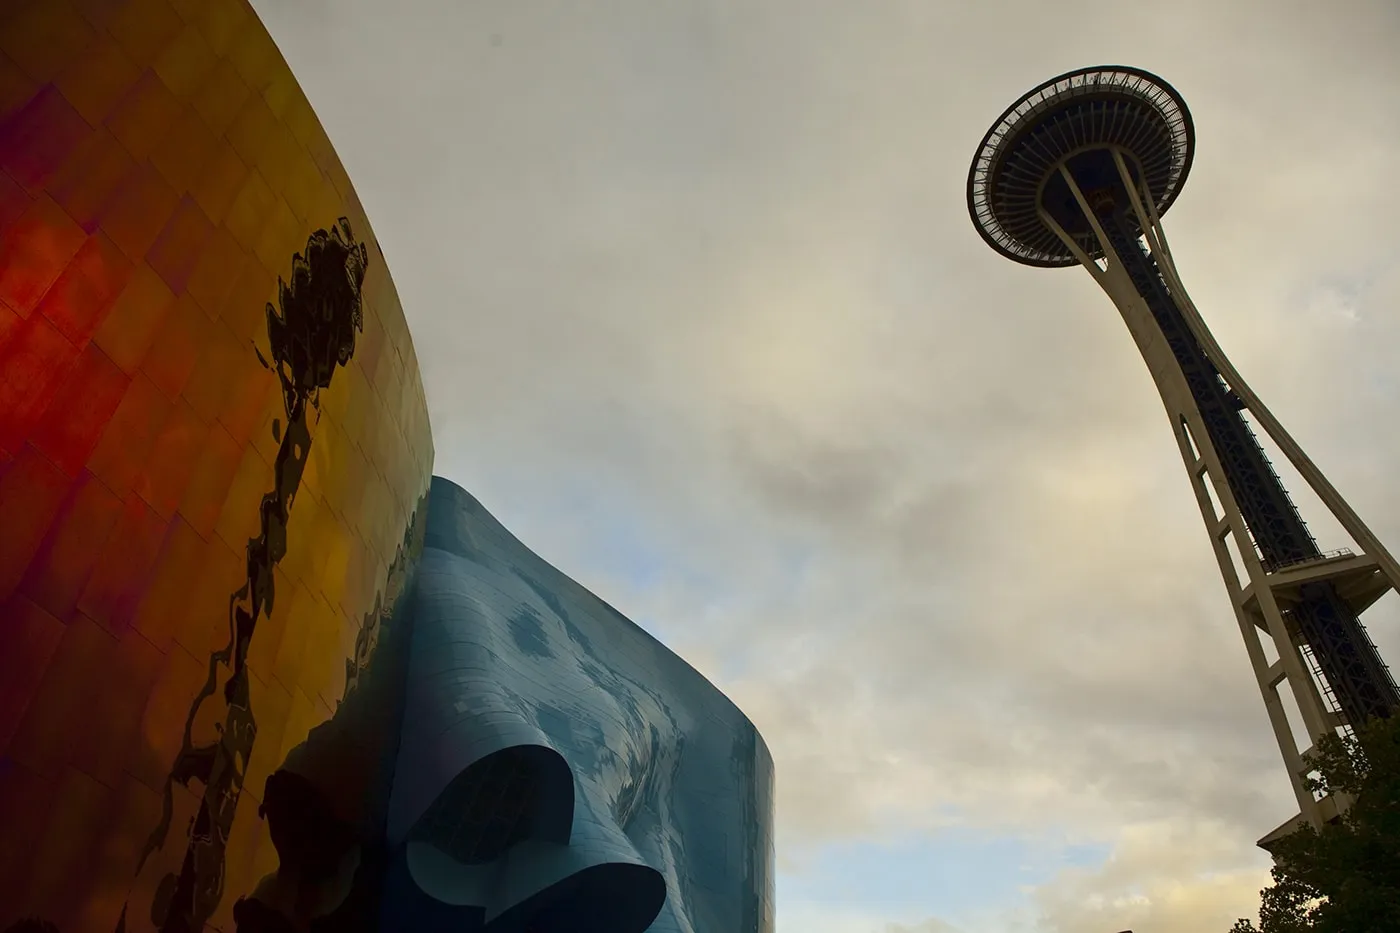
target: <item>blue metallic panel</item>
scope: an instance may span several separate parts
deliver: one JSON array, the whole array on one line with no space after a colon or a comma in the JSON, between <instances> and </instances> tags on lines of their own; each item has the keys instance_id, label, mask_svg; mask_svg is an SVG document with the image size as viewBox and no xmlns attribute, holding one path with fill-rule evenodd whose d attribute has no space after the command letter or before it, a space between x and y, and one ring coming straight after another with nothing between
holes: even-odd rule
<instances>
[{"instance_id":1,"label":"blue metallic panel","mask_svg":"<svg viewBox=\"0 0 1400 933\"><path fill-rule=\"evenodd\" d=\"M772 760L763 741L747 718L707 680L648 634L522 545L461 488L434 477L429 500L425 547L410 608L412 631L403 726L388 817L388 845L398 854L383 900L384 929L591 930L623 933L771 933L773 927Z\"/></svg>"}]
</instances>

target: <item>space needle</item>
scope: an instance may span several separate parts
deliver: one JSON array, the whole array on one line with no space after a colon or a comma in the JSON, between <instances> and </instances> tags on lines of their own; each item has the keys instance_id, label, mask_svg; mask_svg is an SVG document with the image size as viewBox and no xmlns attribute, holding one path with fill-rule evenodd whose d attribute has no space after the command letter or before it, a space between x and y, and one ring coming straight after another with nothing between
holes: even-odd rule
<instances>
[{"instance_id":1,"label":"space needle","mask_svg":"<svg viewBox=\"0 0 1400 933\"><path fill-rule=\"evenodd\" d=\"M1182 282L1163 231L1161 218L1179 197L1193 161L1195 127L1178 91L1152 74L1132 67L1102 66L1065 73L1033 89L1000 115L977 148L968 179L967 200L973 222L990 247L1015 262L1038 267L1082 266L1117 307L1144 358L1166 409L1301 812L1259 841L1264 848L1305 821L1320 828L1352 803L1339 795L1319 798L1308 788L1306 756L1322 737L1400 710L1400 692L1360 621L1361 614L1390 589L1400 588L1400 565L1246 383L1214 339ZM1256 430L1270 438L1351 538L1356 549L1321 550L1261 447ZM1296 702L1306 739L1296 739L1281 700L1284 684Z\"/></svg>"}]
</instances>

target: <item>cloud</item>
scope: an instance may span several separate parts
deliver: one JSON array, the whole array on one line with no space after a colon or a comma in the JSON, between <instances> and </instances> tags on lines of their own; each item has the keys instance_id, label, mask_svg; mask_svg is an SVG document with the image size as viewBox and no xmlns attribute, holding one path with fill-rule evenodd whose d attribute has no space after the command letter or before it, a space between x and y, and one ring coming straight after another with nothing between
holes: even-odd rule
<instances>
[{"instance_id":1,"label":"cloud","mask_svg":"<svg viewBox=\"0 0 1400 933\"><path fill-rule=\"evenodd\" d=\"M822 905L812 906L798 904L794 910L784 907L780 924L809 933L967 933L936 919L932 919L904 924L886 922L880 913L854 909L833 908Z\"/></svg>"},{"instance_id":2,"label":"cloud","mask_svg":"<svg viewBox=\"0 0 1400 933\"><path fill-rule=\"evenodd\" d=\"M931 918L912 925L908 925L897 923L888 924L885 929L885 933L961 933L956 927L937 918Z\"/></svg>"},{"instance_id":3,"label":"cloud","mask_svg":"<svg viewBox=\"0 0 1400 933\"><path fill-rule=\"evenodd\" d=\"M1035 918L1002 918L1003 928L1205 931L1256 899L1263 863L1252 842L1294 812L1286 780L1159 398L1115 310L1084 273L1020 268L987 250L966 218L963 187L973 146L999 111L1034 83L1081 64L1118 60L1158 71L1187 97L1199 139L1191 180L1165 223L1184 280L1232 359L1383 539L1400 548L1400 433L1378 428L1394 421L1400 262L1390 229L1400 192L1386 182L1400 152L1392 105L1400 15L1386 0L1331 4L1184 1L1171 9L1129 4L767 2L536 4L258 0L257 5L337 144L392 264L427 380L440 472L469 488L524 541L658 634L726 689L759 725L778 759L780 853L798 871L805 851L898 826L931 833L952 823L1024 833L1066 830L1115 848L1105 867L1067 872L1038 893ZM866 904L845 925L812 926L780 903L782 928L887 933L893 918ZM1383 652L1400 657L1400 598L1388 596L1368 623ZM1285 467L1280 470L1325 547L1345 543Z\"/></svg>"},{"instance_id":4,"label":"cloud","mask_svg":"<svg viewBox=\"0 0 1400 933\"><path fill-rule=\"evenodd\" d=\"M1268 881L1268 873L1258 866L1230 866L1237 844L1232 832L1216 825L1185 828L1178 824L1138 825L1125 834L1112 860L1097 870L1069 869L1037 893L1042 929L1056 933L1074 933L1085 930L1133 929L1134 933L1172 933L1191 930L1227 930L1239 917L1257 918L1258 892Z\"/></svg>"}]
</instances>

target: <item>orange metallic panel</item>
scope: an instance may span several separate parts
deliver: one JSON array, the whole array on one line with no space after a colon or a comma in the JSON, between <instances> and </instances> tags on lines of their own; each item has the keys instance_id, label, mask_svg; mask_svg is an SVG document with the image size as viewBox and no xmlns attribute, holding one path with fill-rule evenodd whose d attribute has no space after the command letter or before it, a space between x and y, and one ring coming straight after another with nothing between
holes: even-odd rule
<instances>
[{"instance_id":1,"label":"orange metallic panel","mask_svg":"<svg viewBox=\"0 0 1400 933\"><path fill-rule=\"evenodd\" d=\"M128 629L121 637L112 656L107 659L105 676L96 680L93 710L101 710L99 720L104 728L92 741L75 750L73 764L109 787L118 786L131 766L144 708L165 657L136 631Z\"/></svg>"},{"instance_id":2,"label":"orange metallic panel","mask_svg":"<svg viewBox=\"0 0 1400 933\"><path fill-rule=\"evenodd\" d=\"M271 39L243 0L16 0L0 8L0 930L28 915L74 931L233 930L232 906L279 863L258 806L267 779L342 700L363 627L377 624L390 588L388 570L428 485L432 449L416 360L396 292L343 166Z\"/></svg>"},{"instance_id":3,"label":"orange metallic panel","mask_svg":"<svg viewBox=\"0 0 1400 933\"><path fill-rule=\"evenodd\" d=\"M164 320L155 340L143 360L141 369L168 399L175 399L182 393L194 370L208 337L212 324L187 292L177 298Z\"/></svg>"},{"instance_id":4,"label":"orange metallic panel","mask_svg":"<svg viewBox=\"0 0 1400 933\"><path fill-rule=\"evenodd\" d=\"M252 98L253 93L231 62L221 59L212 69L203 86L194 99L193 105L210 129L219 136L223 137Z\"/></svg>"},{"instance_id":5,"label":"orange metallic panel","mask_svg":"<svg viewBox=\"0 0 1400 933\"><path fill-rule=\"evenodd\" d=\"M170 413L172 405L148 376L138 373L132 380L88 462L89 469L119 496L124 498L140 476L154 442Z\"/></svg>"},{"instance_id":6,"label":"orange metallic panel","mask_svg":"<svg viewBox=\"0 0 1400 933\"><path fill-rule=\"evenodd\" d=\"M266 31L254 17L250 15L243 20L240 28L227 49L227 57L252 89L261 94L275 83L275 77L279 72L289 74L273 41Z\"/></svg>"},{"instance_id":7,"label":"orange metallic panel","mask_svg":"<svg viewBox=\"0 0 1400 933\"><path fill-rule=\"evenodd\" d=\"M96 29L105 32L126 5L126 0L70 0L71 6L76 10Z\"/></svg>"},{"instance_id":8,"label":"orange metallic panel","mask_svg":"<svg viewBox=\"0 0 1400 933\"><path fill-rule=\"evenodd\" d=\"M56 789L50 779L20 764L11 757L0 758L0 826L7 828L0 835L0 924L8 924L33 911L28 891L28 867L32 859L35 840L57 827L50 818Z\"/></svg>"},{"instance_id":9,"label":"orange metallic panel","mask_svg":"<svg viewBox=\"0 0 1400 933\"><path fill-rule=\"evenodd\" d=\"M131 379L99 348L90 344L67 371L63 383L43 414L31 437L33 445L69 476L78 477L108 422L125 395Z\"/></svg>"},{"instance_id":10,"label":"orange metallic panel","mask_svg":"<svg viewBox=\"0 0 1400 933\"><path fill-rule=\"evenodd\" d=\"M89 774L75 767L63 767L57 774L49 816L49 828L36 839L27 864L27 898L42 915L58 918L66 927L70 924L72 914L87 902L86 891L92 881L90 863L110 816L112 791Z\"/></svg>"},{"instance_id":11,"label":"orange metallic panel","mask_svg":"<svg viewBox=\"0 0 1400 933\"><path fill-rule=\"evenodd\" d=\"M111 36L104 31L96 34L84 53L68 65L55 81L56 88L87 122L95 127L102 124L139 79L141 73Z\"/></svg>"},{"instance_id":12,"label":"orange metallic panel","mask_svg":"<svg viewBox=\"0 0 1400 933\"><path fill-rule=\"evenodd\" d=\"M23 319L2 302L0 302L0 352L2 352L12 336L19 330L23 323Z\"/></svg>"},{"instance_id":13,"label":"orange metallic panel","mask_svg":"<svg viewBox=\"0 0 1400 933\"><path fill-rule=\"evenodd\" d=\"M185 24L180 33L155 61L154 71L181 101L188 101L203 86L216 62L216 57L196 25Z\"/></svg>"},{"instance_id":14,"label":"orange metallic panel","mask_svg":"<svg viewBox=\"0 0 1400 933\"><path fill-rule=\"evenodd\" d=\"M158 791L165 781L170 764L178 754L188 711L189 699L198 693L207 676L207 668L181 646L167 642L156 644L165 659L145 704L141 724L141 735L136 745L136 755L130 766L130 773L153 791ZM191 552L197 559L202 553L196 549Z\"/></svg>"},{"instance_id":15,"label":"orange metallic panel","mask_svg":"<svg viewBox=\"0 0 1400 933\"><path fill-rule=\"evenodd\" d=\"M246 4L237 0L182 0L182 4L188 7L187 18L197 25L210 47L220 58L220 63L226 63L229 50L251 16Z\"/></svg>"},{"instance_id":16,"label":"orange metallic panel","mask_svg":"<svg viewBox=\"0 0 1400 933\"><path fill-rule=\"evenodd\" d=\"M116 5L119 11L108 24L107 28L134 61L153 64L180 32L183 22L172 5L164 0L126 0Z\"/></svg>"},{"instance_id":17,"label":"orange metallic panel","mask_svg":"<svg viewBox=\"0 0 1400 933\"><path fill-rule=\"evenodd\" d=\"M25 212L33 200L7 173L0 171L0 238L6 236L13 225Z\"/></svg>"},{"instance_id":18,"label":"orange metallic panel","mask_svg":"<svg viewBox=\"0 0 1400 933\"><path fill-rule=\"evenodd\" d=\"M145 70L104 123L134 158L140 161L146 160L174 125L183 108L180 103L152 70Z\"/></svg>"},{"instance_id":19,"label":"orange metallic panel","mask_svg":"<svg viewBox=\"0 0 1400 933\"><path fill-rule=\"evenodd\" d=\"M205 561L207 548L204 539L180 516L169 525L133 623L134 627L159 650L168 654L177 630L186 622L188 588L201 570Z\"/></svg>"},{"instance_id":20,"label":"orange metallic panel","mask_svg":"<svg viewBox=\"0 0 1400 933\"><path fill-rule=\"evenodd\" d=\"M253 252L260 243L269 220L277 203L277 198L260 173L255 170L245 173L238 191L229 205L224 221L226 227L245 251Z\"/></svg>"},{"instance_id":21,"label":"orange metallic panel","mask_svg":"<svg viewBox=\"0 0 1400 933\"><path fill-rule=\"evenodd\" d=\"M222 426L216 423L206 432L192 476L183 496L178 510L203 539L211 537L241 458L242 450Z\"/></svg>"},{"instance_id":22,"label":"orange metallic panel","mask_svg":"<svg viewBox=\"0 0 1400 933\"><path fill-rule=\"evenodd\" d=\"M0 355L0 450L15 452L33 429L38 419L62 384L69 368L78 355L78 349L43 315L33 315L14 331Z\"/></svg>"},{"instance_id":23,"label":"orange metallic panel","mask_svg":"<svg viewBox=\"0 0 1400 933\"><path fill-rule=\"evenodd\" d=\"M26 189L34 190L43 186L58 168L91 133L92 129L75 108L57 89L50 86L45 88L14 116L10 119L4 142L0 149L0 167Z\"/></svg>"},{"instance_id":24,"label":"orange metallic panel","mask_svg":"<svg viewBox=\"0 0 1400 933\"><path fill-rule=\"evenodd\" d=\"M24 574L58 512L67 492L70 480L46 458L27 445L7 461L0 461L0 514L4 520L4 533L0 535L0 605L7 601Z\"/></svg>"},{"instance_id":25,"label":"orange metallic panel","mask_svg":"<svg viewBox=\"0 0 1400 933\"><path fill-rule=\"evenodd\" d=\"M96 679L87 674L102 669L116 648L118 640L91 620L79 615L67 624L63 637L38 689L30 701L6 753L7 757L50 779L57 779L76 751L87 751L101 724L93 714L92 701Z\"/></svg>"},{"instance_id":26,"label":"orange metallic panel","mask_svg":"<svg viewBox=\"0 0 1400 933\"><path fill-rule=\"evenodd\" d=\"M192 477L208 432L208 427L185 399L178 399L172 406L165 424L156 438L146 465L133 486L134 491L166 522L173 517Z\"/></svg>"},{"instance_id":27,"label":"orange metallic panel","mask_svg":"<svg viewBox=\"0 0 1400 933\"><path fill-rule=\"evenodd\" d=\"M179 205L179 196L161 176L155 168L147 162L128 175L118 187L102 212L101 225L124 253L134 261L142 261Z\"/></svg>"},{"instance_id":28,"label":"orange metallic panel","mask_svg":"<svg viewBox=\"0 0 1400 933\"><path fill-rule=\"evenodd\" d=\"M87 889L73 899L73 906L65 929L78 933L110 933L117 928L122 912L128 901L132 882L126 878L126 867L138 861L150 827L160 820L161 799L159 794L129 774L122 774L108 799L110 818L87 863Z\"/></svg>"},{"instance_id":29,"label":"orange metallic panel","mask_svg":"<svg viewBox=\"0 0 1400 933\"><path fill-rule=\"evenodd\" d=\"M315 214L321 179L319 171L311 157L294 138L288 159L284 186L279 189L297 218L304 223Z\"/></svg>"},{"instance_id":30,"label":"orange metallic panel","mask_svg":"<svg viewBox=\"0 0 1400 933\"><path fill-rule=\"evenodd\" d=\"M7 119L25 104L33 98L39 87L39 83L26 75L20 67L4 52L0 50L0 119Z\"/></svg>"},{"instance_id":31,"label":"orange metallic panel","mask_svg":"<svg viewBox=\"0 0 1400 933\"><path fill-rule=\"evenodd\" d=\"M224 503L224 508L215 526L215 536L231 547L239 547L259 531L259 508L261 500L274 481L273 466L266 462L253 446L249 445L244 447L240 461Z\"/></svg>"},{"instance_id":32,"label":"orange metallic panel","mask_svg":"<svg viewBox=\"0 0 1400 933\"><path fill-rule=\"evenodd\" d=\"M151 163L176 192L182 196L193 191L209 164L221 147L221 141L196 110L187 106L181 113L172 129L160 142L151 155Z\"/></svg>"},{"instance_id":33,"label":"orange metallic panel","mask_svg":"<svg viewBox=\"0 0 1400 933\"><path fill-rule=\"evenodd\" d=\"M40 197L32 203L10 227L0 248L0 299L23 317L27 317L74 256L85 240L85 233L50 197Z\"/></svg>"},{"instance_id":34,"label":"orange metallic panel","mask_svg":"<svg viewBox=\"0 0 1400 933\"><path fill-rule=\"evenodd\" d=\"M0 755L4 755L33 696L37 691L65 632L64 623L23 596L11 597L0 612L0 638L4 639L6 651L0 658ZM0 806L0 825L10 825L3 821L4 808ZM4 781L0 777L0 789Z\"/></svg>"},{"instance_id":35,"label":"orange metallic panel","mask_svg":"<svg viewBox=\"0 0 1400 933\"><path fill-rule=\"evenodd\" d=\"M262 422L264 413L281 397L275 378L265 371L246 368L232 376L226 387L217 416L219 423L225 428L236 443L243 444L249 441L254 431Z\"/></svg>"},{"instance_id":36,"label":"orange metallic panel","mask_svg":"<svg viewBox=\"0 0 1400 933\"><path fill-rule=\"evenodd\" d=\"M248 169L230 146L216 147L215 155L199 176L191 190L191 194L213 223L219 224L224 221L231 207L246 183L248 176Z\"/></svg>"},{"instance_id":37,"label":"orange metallic panel","mask_svg":"<svg viewBox=\"0 0 1400 933\"><path fill-rule=\"evenodd\" d=\"M122 512L122 502L89 473L82 477L53 523L22 584L20 592L56 618L65 622L70 619L106 541Z\"/></svg>"},{"instance_id":38,"label":"orange metallic panel","mask_svg":"<svg viewBox=\"0 0 1400 933\"><path fill-rule=\"evenodd\" d=\"M265 344L267 331L266 304L276 298L279 276L266 268L254 257L240 252L240 261L236 280L226 299L216 311L216 315L226 322L239 339Z\"/></svg>"},{"instance_id":39,"label":"orange metallic panel","mask_svg":"<svg viewBox=\"0 0 1400 933\"><path fill-rule=\"evenodd\" d=\"M155 271L144 263L135 268L123 291L93 336L93 342L124 372L130 375L135 373L146 356L175 300L174 295Z\"/></svg>"},{"instance_id":40,"label":"orange metallic panel","mask_svg":"<svg viewBox=\"0 0 1400 933\"><path fill-rule=\"evenodd\" d=\"M210 321L205 328L203 345L194 370L181 393L204 422L212 423L220 412L235 379L240 373L248 349L247 345L237 340L224 321Z\"/></svg>"},{"instance_id":41,"label":"orange metallic panel","mask_svg":"<svg viewBox=\"0 0 1400 933\"><path fill-rule=\"evenodd\" d=\"M129 626L149 581L166 527L162 517L140 496L131 493L124 501L122 510L78 602L78 611L113 634L121 634Z\"/></svg>"},{"instance_id":42,"label":"orange metallic panel","mask_svg":"<svg viewBox=\"0 0 1400 933\"><path fill-rule=\"evenodd\" d=\"M265 153L273 144L278 124L264 98L258 94L248 94L224 135L243 161L249 165L258 166Z\"/></svg>"},{"instance_id":43,"label":"orange metallic panel","mask_svg":"<svg viewBox=\"0 0 1400 933\"><path fill-rule=\"evenodd\" d=\"M104 127L88 136L59 169L47 191L56 203L83 231L92 232L98 229L102 212L118 189L135 171L136 163L110 130Z\"/></svg>"},{"instance_id":44,"label":"orange metallic panel","mask_svg":"<svg viewBox=\"0 0 1400 933\"><path fill-rule=\"evenodd\" d=\"M192 199L186 197L179 204L146 255L146 261L165 281L171 289L177 292L185 290L201 252L213 232L212 224Z\"/></svg>"},{"instance_id":45,"label":"orange metallic panel","mask_svg":"<svg viewBox=\"0 0 1400 933\"><path fill-rule=\"evenodd\" d=\"M211 318L218 317L244 266L245 254L228 230L224 226L213 230L203 245L196 259L186 286L188 292Z\"/></svg>"},{"instance_id":46,"label":"orange metallic panel","mask_svg":"<svg viewBox=\"0 0 1400 933\"><path fill-rule=\"evenodd\" d=\"M36 82L48 82L84 50L93 38L93 27L70 5L62 0L12 4L0 35L0 49L13 60Z\"/></svg>"},{"instance_id":47,"label":"orange metallic panel","mask_svg":"<svg viewBox=\"0 0 1400 933\"><path fill-rule=\"evenodd\" d=\"M100 231L87 239L39 304L37 311L48 318L65 338L78 347L84 347L128 281L133 271L132 263L122 254L106 233Z\"/></svg>"}]
</instances>

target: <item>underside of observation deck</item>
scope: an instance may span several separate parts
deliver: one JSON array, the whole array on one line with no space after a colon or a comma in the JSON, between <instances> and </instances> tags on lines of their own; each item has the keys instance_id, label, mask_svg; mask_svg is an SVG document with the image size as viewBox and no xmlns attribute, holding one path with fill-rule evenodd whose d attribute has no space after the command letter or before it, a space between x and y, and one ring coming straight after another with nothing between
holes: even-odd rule
<instances>
[{"instance_id":1,"label":"underside of observation deck","mask_svg":"<svg viewBox=\"0 0 1400 933\"><path fill-rule=\"evenodd\" d=\"M1159 216L1171 206L1189 173L1194 145L1194 131L1189 112L1177 91L1148 72L1126 67L1108 66L1066 73L1039 86L1005 111L980 143L968 179L968 206L980 233L995 250L1023 264L1049 267L1074 265L1078 259L1039 214L1041 205L1095 259L1104 254L1057 166L1066 161L1086 194L1118 184L1118 172L1108 152L1111 147L1124 151L1135 183L1147 189Z\"/></svg>"}]
</instances>

